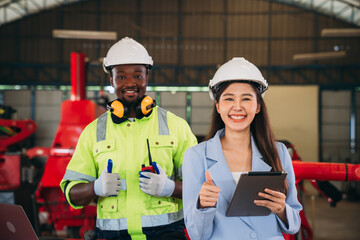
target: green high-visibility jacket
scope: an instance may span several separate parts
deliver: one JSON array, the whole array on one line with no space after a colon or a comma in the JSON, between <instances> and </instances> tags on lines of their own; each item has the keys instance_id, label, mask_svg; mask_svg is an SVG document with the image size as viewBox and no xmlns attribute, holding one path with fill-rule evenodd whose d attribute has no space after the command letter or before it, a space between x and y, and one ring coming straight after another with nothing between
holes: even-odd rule
<instances>
[{"instance_id":1,"label":"green high-visibility jacket","mask_svg":"<svg viewBox=\"0 0 360 240\"><path fill-rule=\"evenodd\" d=\"M69 196L70 189L76 184L90 182L96 180L107 165L109 158L114 162L112 172L120 174L121 184L121 190L117 197L99 197L97 205L97 215L96 226L102 230L127 230L133 239L146 239L142 232L142 227L152 227L166 225L183 219L182 200L172 197L158 197L147 195L140 189L139 178L139 173L143 164L149 165L147 138L149 142L152 160L157 162L165 171L168 177L176 181L182 181L182 162L185 151L190 147L196 145L197 141L186 121L159 107L155 107L150 115L134 121L125 121L120 124L113 123L109 110L91 123L83 130L60 185L70 205L75 208L82 208L71 203Z\"/></svg>"}]
</instances>

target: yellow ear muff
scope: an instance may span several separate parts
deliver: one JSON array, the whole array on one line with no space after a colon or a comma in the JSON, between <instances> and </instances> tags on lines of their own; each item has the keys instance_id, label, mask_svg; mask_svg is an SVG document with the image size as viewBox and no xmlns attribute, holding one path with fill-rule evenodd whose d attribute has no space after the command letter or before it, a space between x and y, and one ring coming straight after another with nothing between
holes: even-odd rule
<instances>
[{"instance_id":1,"label":"yellow ear muff","mask_svg":"<svg viewBox=\"0 0 360 240\"><path fill-rule=\"evenodd\" d=\"M148 96L145 96L141 102L141 113L142 111L143 115L147 115L152 109L156 105L155 100Z\"/></svg>"},{"instance_id":2,"label":"yellow ear muff","mask_svg":"<svg viewBox=\"0 0 360 240\"><path fill-rule=\"evenodd\" d=\"M122 118L124 115L124 107L122 103L120 101L116 100L111 103L111 109L113 110L112 113L116 116L120 118Z\"/></svg>"}]
</instances>

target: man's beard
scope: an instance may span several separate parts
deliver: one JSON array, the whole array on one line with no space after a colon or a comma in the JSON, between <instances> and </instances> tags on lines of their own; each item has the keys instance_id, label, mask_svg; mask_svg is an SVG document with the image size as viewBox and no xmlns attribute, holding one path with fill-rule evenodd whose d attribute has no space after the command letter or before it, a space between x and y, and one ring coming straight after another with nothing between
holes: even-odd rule
<instances>
[{"instance_id":1,"label":"man's beard","mask_svg":"<svg viewBox=\"0 0 360 240\"><path fill-rule=\"evenodd\" d=\"M136 99L133 101L129 102L124 98L123 98L119 100L121 100L121 101L125 106L130 107L128 108L135 107L140 101L140 99Z\"/></svg>"}]
</instances>

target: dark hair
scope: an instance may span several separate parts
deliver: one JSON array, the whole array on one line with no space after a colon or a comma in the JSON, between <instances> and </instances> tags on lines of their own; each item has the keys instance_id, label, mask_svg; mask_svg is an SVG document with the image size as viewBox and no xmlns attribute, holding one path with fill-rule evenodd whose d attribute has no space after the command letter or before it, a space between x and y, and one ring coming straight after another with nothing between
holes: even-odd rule
<instances>
[{"instance_id":1,"label":"dark hair","mask_svg":"<svg viewBox=\"0 0 360 240\"><path fill-rule=\"evenodd\" d=\"M250 126L250 130L253 136L256 145L265 162L272 167L272 171L283 171L283 168L276 147L274 135L272 131L266 105L255 82L250 84L256 93L257 103L260 104L260 111L255 116ZM215 103L214 102L214 106L211 119L211 123L209 132L206 138L208 140L213 137L214 137L217 131L225 127L225 125L220 115L217 111ZM222 94L227 88L231 83L229 83L218 90L218 91L215 97L216 102L218 102ZM286 195L288 187L286 183L284 189Z\"/></svg>"}]
</instances>

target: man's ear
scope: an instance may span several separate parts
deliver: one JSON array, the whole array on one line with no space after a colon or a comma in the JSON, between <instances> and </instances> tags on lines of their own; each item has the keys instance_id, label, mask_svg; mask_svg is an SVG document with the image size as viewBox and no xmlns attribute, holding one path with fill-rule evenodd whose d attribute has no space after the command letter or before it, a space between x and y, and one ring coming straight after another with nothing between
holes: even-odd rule
<instances>
[{"instance_id":1,"label":"man's ear","mask_svg":"<svg viewBox=\"0 0 360 240\"><path fill-rule=\"evenodd\" d=\"M148 83L150 74L146 74L146 86L148 86Z\"/></svg>"},{"instance_id":2,"label":"man's ear","mask_svg":"<svg viewBox=\"0 0 360 240\"><path fill-rule=\"evenodd\" d=\"M114 87L112 74L109 74L109 78L111 86Z\"/></svg>"}]
</instances>

